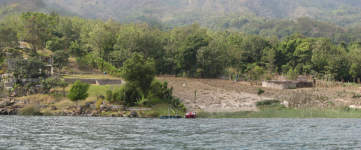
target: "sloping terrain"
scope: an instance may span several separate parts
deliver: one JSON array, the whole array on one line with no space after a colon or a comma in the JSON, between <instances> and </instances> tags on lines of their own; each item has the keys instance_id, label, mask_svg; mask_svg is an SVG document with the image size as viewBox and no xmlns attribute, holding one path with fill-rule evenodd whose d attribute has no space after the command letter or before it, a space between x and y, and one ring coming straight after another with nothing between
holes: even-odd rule
<instances>
[{"instance_id":1,"label":"sloping terrain","mask_svg":"<svg viewBox=\"0 0 361 150\"><path fill-rule=\"evenodd\" d=\"M174 88L174 95L182 100L188 110L193 111L218 112L227 112L250 111L256 111L257 109L255 103L261 100L261 97L255 94L243 92L239 92L234 90L227 90L223 87L206 84L209 82L217 82L217 80L194 79L175 78L167 77L160 77L158 80L167 81L170 86ZM228 81L222 80L221 82L227 83ZM267 98L262 97L266 100ZM228 83L233 83L231 81Z\"/></svg>"},{"instance_id":2,"label":"sloping terrain","mask_svg":"<svg viewBox=\"0 0 361 150\"><path fill-rule=\"evenodd\" d=\"M16 5L16 9L10 11L46 11L50 12L55 11L67 15L75 15L90 18L104 19L106 20L111 18L122 22L145 21L157 21L172 25L182 25L197 22L204 25L211 24L213 25L222 24L222 20L226 19L230 23L244 24L248 22L237 21L245 16L261 19L265 18L272 19L296 19L302 17L308 17L319 21L323 21L344 26L349 26L360 25L359 20L361 20L361 0L271 0L0 0L0 8L4 9L4 6L14 7Z\"/></svg>"},{"instance_id":3,"label":"sloping terrain","mask_svg":"<svg viewBox=\"0 0 361 150\"><path fill-rule=\"evenodd\" d=\"M167 81L170 87L174 88L173 94L182 100L188 110L193 111L218 112L256 111L257 111L256 103L257 101L274 99L272 100L288 101L289 107L296 108L326 108L343 107L351 105L361 106L361 85L357 84L348 84L332 82L326 82L322 81L318 82L316 87L312 88L292 89L284 90L268 88L264 88L259 85L253 84L249 82L235 82L227 80L215 79L194 79L170 77L158 77L158 80ZM259 88L263 89L265 93L258 97L257 93Z\"/></svg>"},{"instance_id":4,"label":"sloping terrain","mask_svg":"<svg viewBox=\"0 0 361 150\"><path fill-rule=\"evenodd\" d=\"M277 19L293 19L301 17L308 17L322 21L327 21L341 25L349 25L355 23L361 19L361 0L273 0L48 0L44 1L52 8L59 7L77 14L84 17L108 19L111 18L118 20L124 21L141 20L145 18L151 18L159 20L166 23L179 24L194 22L205 23L210 19L214 22L216 18L247 16L247 15Z\"/></svg>"}]
</instances>

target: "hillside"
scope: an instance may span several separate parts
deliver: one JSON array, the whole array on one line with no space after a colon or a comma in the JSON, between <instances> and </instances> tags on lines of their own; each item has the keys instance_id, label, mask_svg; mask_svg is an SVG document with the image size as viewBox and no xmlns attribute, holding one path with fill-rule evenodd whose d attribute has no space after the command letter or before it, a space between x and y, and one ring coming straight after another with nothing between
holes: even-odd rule
<instances>
[{"instance_id":1,"label":"hillside","mask_svg":"<svg viewBox=\"0 0 361 150\"><path fill-rule=\"evenodd\" d=\"M259 109L256 106L256 102L264 100L276 99L282 101L286 101L290 108L334 108L352 105L360 106L360 97L356 96L360 91L359 84L351 84L335 82L318 81L316 86L313 88L307 88L283 90L268 88L264 88L259 85L255 85L248 82L234 82L229 80L213 79L196 79L169 77L158 77L158 80L167 81L170 86L174 88L174 95L181 98L187 109L194 111L217 112L227 112L250 111L255 111ZM258 96L257 92L260 87L266 92L262 96Z\"/></svg>"},{"instance_id":2,"label":"hillside","mask_svg":"<svg viewBox=\"0 0 361 150\"><path fill-rule=\"evenodd\" d=\"M349 26L357 24L361 17L361 0L291 0L293 1L285 0L120 0L60 0L47 0L46 3L51 7L60 7L75 13L83 17L107 19L111 18L123 21L128 21L141 20L145 18L149 18L158 20L162 22L173 24L185 24L195 22L203 23L216 21L219 18L231 17L236 18L242 16L254 16L272 19L294 19L302 17L307 17L321 21L326 21L343 26Z\"/></svg>"},{"instance_id":3,"label":"hillside","mask_svg":"<svg viewBox=\"0 0 361 150\"><path fill-rule=\"evenodd\" d=\"M45 11L46 5L42 0L1 0L0 3L0 18L5 16L20 12L35 11Z\"/></svg>"},{"instance_id":4,"label":"hillside","mask_svg":"<svg viewBox=\"0 0 361 150\"><path fill-rule=\"evenodd\" d=\"M56 12L62 15L71 16L79 16L85 18L108 20L109 19L116 20L122 23L147 22L148 24L159 27L169 28L197 23L203 26L216 30L227 30L270 37L276 37L281 38L289 36L296 33L311 37L327 37L338 43L343 42L348 42L360 38L361 28L361 0L294 0L290 1L284 0L186 0L4 0L0 2L0 18L7 15L19 12L35 11L42 12Z\"/></svg>"}]
</instances>

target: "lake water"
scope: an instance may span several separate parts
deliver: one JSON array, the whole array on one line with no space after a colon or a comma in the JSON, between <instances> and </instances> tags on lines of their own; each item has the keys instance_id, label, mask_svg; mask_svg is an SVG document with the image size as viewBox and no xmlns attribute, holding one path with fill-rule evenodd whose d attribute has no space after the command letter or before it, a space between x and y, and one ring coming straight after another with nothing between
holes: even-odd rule
<instances>
[{"instance_id":1,"label":"lake water","mask_svg":"<svg viewBox=\"0 0 361 150\"><path fill-rule=\"evenodd\" d=\"M202 119L188 120L184 119L174 120L146 119L110 118L63 117L32 117L10 116L0 116L0 149L92 149L172 149L278 149L346 149L361 149L361 120L355 119Z\"/></svg>"}]
</instances>

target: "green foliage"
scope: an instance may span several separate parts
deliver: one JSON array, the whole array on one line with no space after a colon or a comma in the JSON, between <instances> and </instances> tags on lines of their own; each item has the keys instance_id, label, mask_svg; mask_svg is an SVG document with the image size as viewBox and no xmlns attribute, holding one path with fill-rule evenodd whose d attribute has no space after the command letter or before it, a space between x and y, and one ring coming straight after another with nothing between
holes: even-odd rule
<instances>
[{"instance_id":1,"label":"green foliage","mask_svg":"<svg viewBox=\"0 0 361 150\"><path fill-rule=\"evenodd\" d=\"M112 102L113 100L113 91L111 90L107 90L106 92L106 96L105 97L107 101Z\"/></svg>"},{"instance_id":2,"label":"green foliage","mask_svg":"<svg viewBox=\"0 0 361 150\"><path fill-rule=\"evenodd\" d=\"M166 82L162 83L156 80L152 82L148 95L149 98L152 99L161 99L165 101L171 100L172 98L173 90L172 88L168 88L168 83Z\"/></svg>"},{"instance_id":3,"label":"green foliage","mask_svg":"<svg viewBox=\"0 0 361 150\"><path fill-rule=\"evenodd\" d=\"M78 61L83 67L88 68L90 67L98 69L104 68L102 70L107 73L111 75L118 76L118 78L121 74L121 73L120 69L117 68L112 65L111 63L107 62L96 55L94 54L89 54L87 55L82 57L78 59Z\"/></svg>"},{"instance_id":4,"label":"green foliage","mask_svg":"<svg viewBox=\"0 0 361 150\"><path fill-rule=\"evenodd\" d=\"M77 101L86 99L88 96L88 90L90 85L86 83L84 83L78 80L78 81L75 82L72 86L68 95L68 98L73 101Z\"/></svg>"},{"instance_id":5,"label":"green foliage","mask_svg":"<svg viewBox=\"0 0 361 150\"><path fill-rule=\"evenodd\" d=\"M126 83L121 89L115 92L114 91L113 98L113 102L116 102L123 103L127 106L135 106L142 97L143 96L144 96L140 88L135 85L131 83Z\"/></svg>"},{"instance_id":6,"label":"green foliage","mask_svg":"<svg viewBox=\"0 0 361 150\"><path fill-rule=\"evenodd\" d=\"M27 13L23 13L20 18L21 23L24 27L20 28L19 37L25 41L29 42L31 45L31 49L32 49L31 53L35 54L36 50L44 48L46 45L47 40L51 39L52 34L55 28L56 23L56 16L53 16L42 13L28 12Z\"/></svg>"},{"instance_id":7,"label":"green foliage","mask_svg":"<svg viewBox=\"0 0 361 150\"><path fill-rule=\"evenodd\" d=\"M25 79L30 79L30 80L34 79L45 78L46 76L44 69L45 71L45 65L37 58L31 58L26 60L22 58L13 58L13 61L12 59L14 66L11 68L9 68L8 72L13 73L14 76L17 83L22 84L22 80Z\"/></svg>"},{"instance_id":8,"label":"green foliage","mask_svg":"<svg viewBox=\"0 0 361 150\"><path fill-rule=\"evenodd\" d=\"M257 96L258 94L259 96L263 94L265 91L263 89L259 88L257 92Z\"/></svg>"},{"instance_id":9,"label":"green foliage","mask_svg":"<svg viewBox=\"0 0 361 150\"><path fill-rule=\"evenodd\" d=\"M5 25L1 24L0 25L0 50L1 50L6 47L14 47L18 45L17 31L14 29Z\"/></svg>"},{"instance_id":10,"label":"green foliage","mask_svg":"<svg viewBox=\"0 0 361 150\"><path fill-rule=\"evenodd\" d=\"M34 56L34 58L39 59L34 50L41 50L45 46L54 51L54 64L59 70L68 64L67 58L71 55L75 57L80 68L89 71L96 70L119 77L123 75L125 80L129 80L133 84L139 88L146 98L155 74L169 74L190 77L213 78L228 76L229 79L262 80L266 74L285 74L294 77L300 75L311 75L321 78L349 81L354 81L361 77L360 45L354 36L337 34L341 31L339 28L305 18L300 18L294 21L268 21L255 17L237 17L230 20L226 19L220 19L222 26L242 28L251 24L261 24L247 27L261 28L250 30L244 33L234 32L234 30L220 31L214 31L204 28L199 24L170 28L166 30L145 23L131 24L120 24L112 20L104 22L97 20L90 20L73 17L61 17L56 14L34 13L23 13L25 14L10 16L0 23L0 44L7 46L6 51L1 52L0 62L4 64L7 52L13 49L19 50L18 56ZM17 49L17 39L24 40L22 46L30 45L32 52L25 48ZM353 33L360 33L357 29L353 29ZM34 73L39 71L32 66ZM302 31L297 34L293 34L297 31ZM26 68L25 62L22 67Z\"/></svg>"},{"instance_id":11,"label":"green foliage","mask_svg":"<svg viewBox=\"0 0 361 150\"><path fill-rule=\"evenodd\" d=\"M73 42L72 41L69 47L70 53L75 56L80 57L84 56L85 54L85 53L81 48L78 42L76 41Z\"/></svg>"},{"instance_id":12,"label":"green foliage","mask_svg":"<svg viewBox=\"0 0 361 150\"><path fill-rule=\"evenodd\" d=\"M250 80L260 80L264 74L265 73L263 68L259 66L254 64L250 64L249 66L248 64L247 72Z\"/></svg>"},{"instance_id":13,"label":"green foliage","mask_svg":"<svg viewBox=\"0 0 361 150\"><path fill-rule=\"evenodd\" d=\"M122 77L129 83L131 83L131 85L136 87L140 89L142 93L147 93L155 76L155 70L154 61L147 59L145 59L143 55L138 53L134 53L124 64L122 70Z\"/></svg>"},{"instance_id":14,"label":"green foliage","mask_svg":"<svg viewBox=\"0 0 361 150\"><path fill-rule=\"evenodd\" d=\"M59 68L57 69L62 69L64 67L68 65L69 61L68 58L69 60L69 54L67 52L63 51L56 51L53 56L53 61L54 67Z\"/></svg>"},{"instance_id":15,"label":"green foliage","mask_svg":"<svg viewBox=\"0 0 361 150\"><path fill-rule=\"evenodd\" d=\"M41 81L42 91L43 93L47 94L49 93L51 89L58 87L64 88L62 89L64 90L68 85L68 83L63 80L59 78L53 77L49 78L48 78Z\"/></svg>"},{"instance_id":16,"label":"green foliage","mask_svg":"<svg viewBox=\"0 0 361 150\"><path fill-rule=\"evenodd\" d=\"M263 100L265 101L260 101L256 103L256 106L260 107L261 106L268 106L273 105L280 104L280 101L276 100Z\"/></svg>"},{"instance_id":17,"label":"green foliage","mask_svg":"<svg viewBox=\"0 0 361 150\"><path fill-rule=\"evenodd\" d=\"M287 78L290 80L296 80L298 76L298 72L297 74L296 69L294 69L290 68L290 69L287 73Z\"/></svg>"}]
</instances>

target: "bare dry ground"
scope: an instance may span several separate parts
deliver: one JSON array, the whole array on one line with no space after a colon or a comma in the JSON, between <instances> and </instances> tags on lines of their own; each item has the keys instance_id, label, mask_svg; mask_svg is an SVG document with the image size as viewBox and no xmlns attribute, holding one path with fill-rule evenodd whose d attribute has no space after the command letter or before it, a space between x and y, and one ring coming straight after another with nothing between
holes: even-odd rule
<instances>
[{"instance_id":1,"label":"bare dry ground","mask_svg":"<svg viewBox=\"0 0 361 150\"><path fill-rule=\"evenodd\" d=\"M255 111L257 111L256 102L261 100L272 99L288 102L290 107L298 108L307 107L316 107L320 108L331 107L342 107L352 105L361 105L361 90L359 84L353 84L318 81L316 86L313 88L291 89L284 90L267 88L263 88L259 84L248 82L236 82L228 80L216 79L202 79L180 78L163 76L156 78L161 81L167 81L170 87L174 87L174 95L182 100L189 111L221 112ZM265 93L258 97L257 93L259 88L263 89Z\"/></svg>"}]
</instances>

